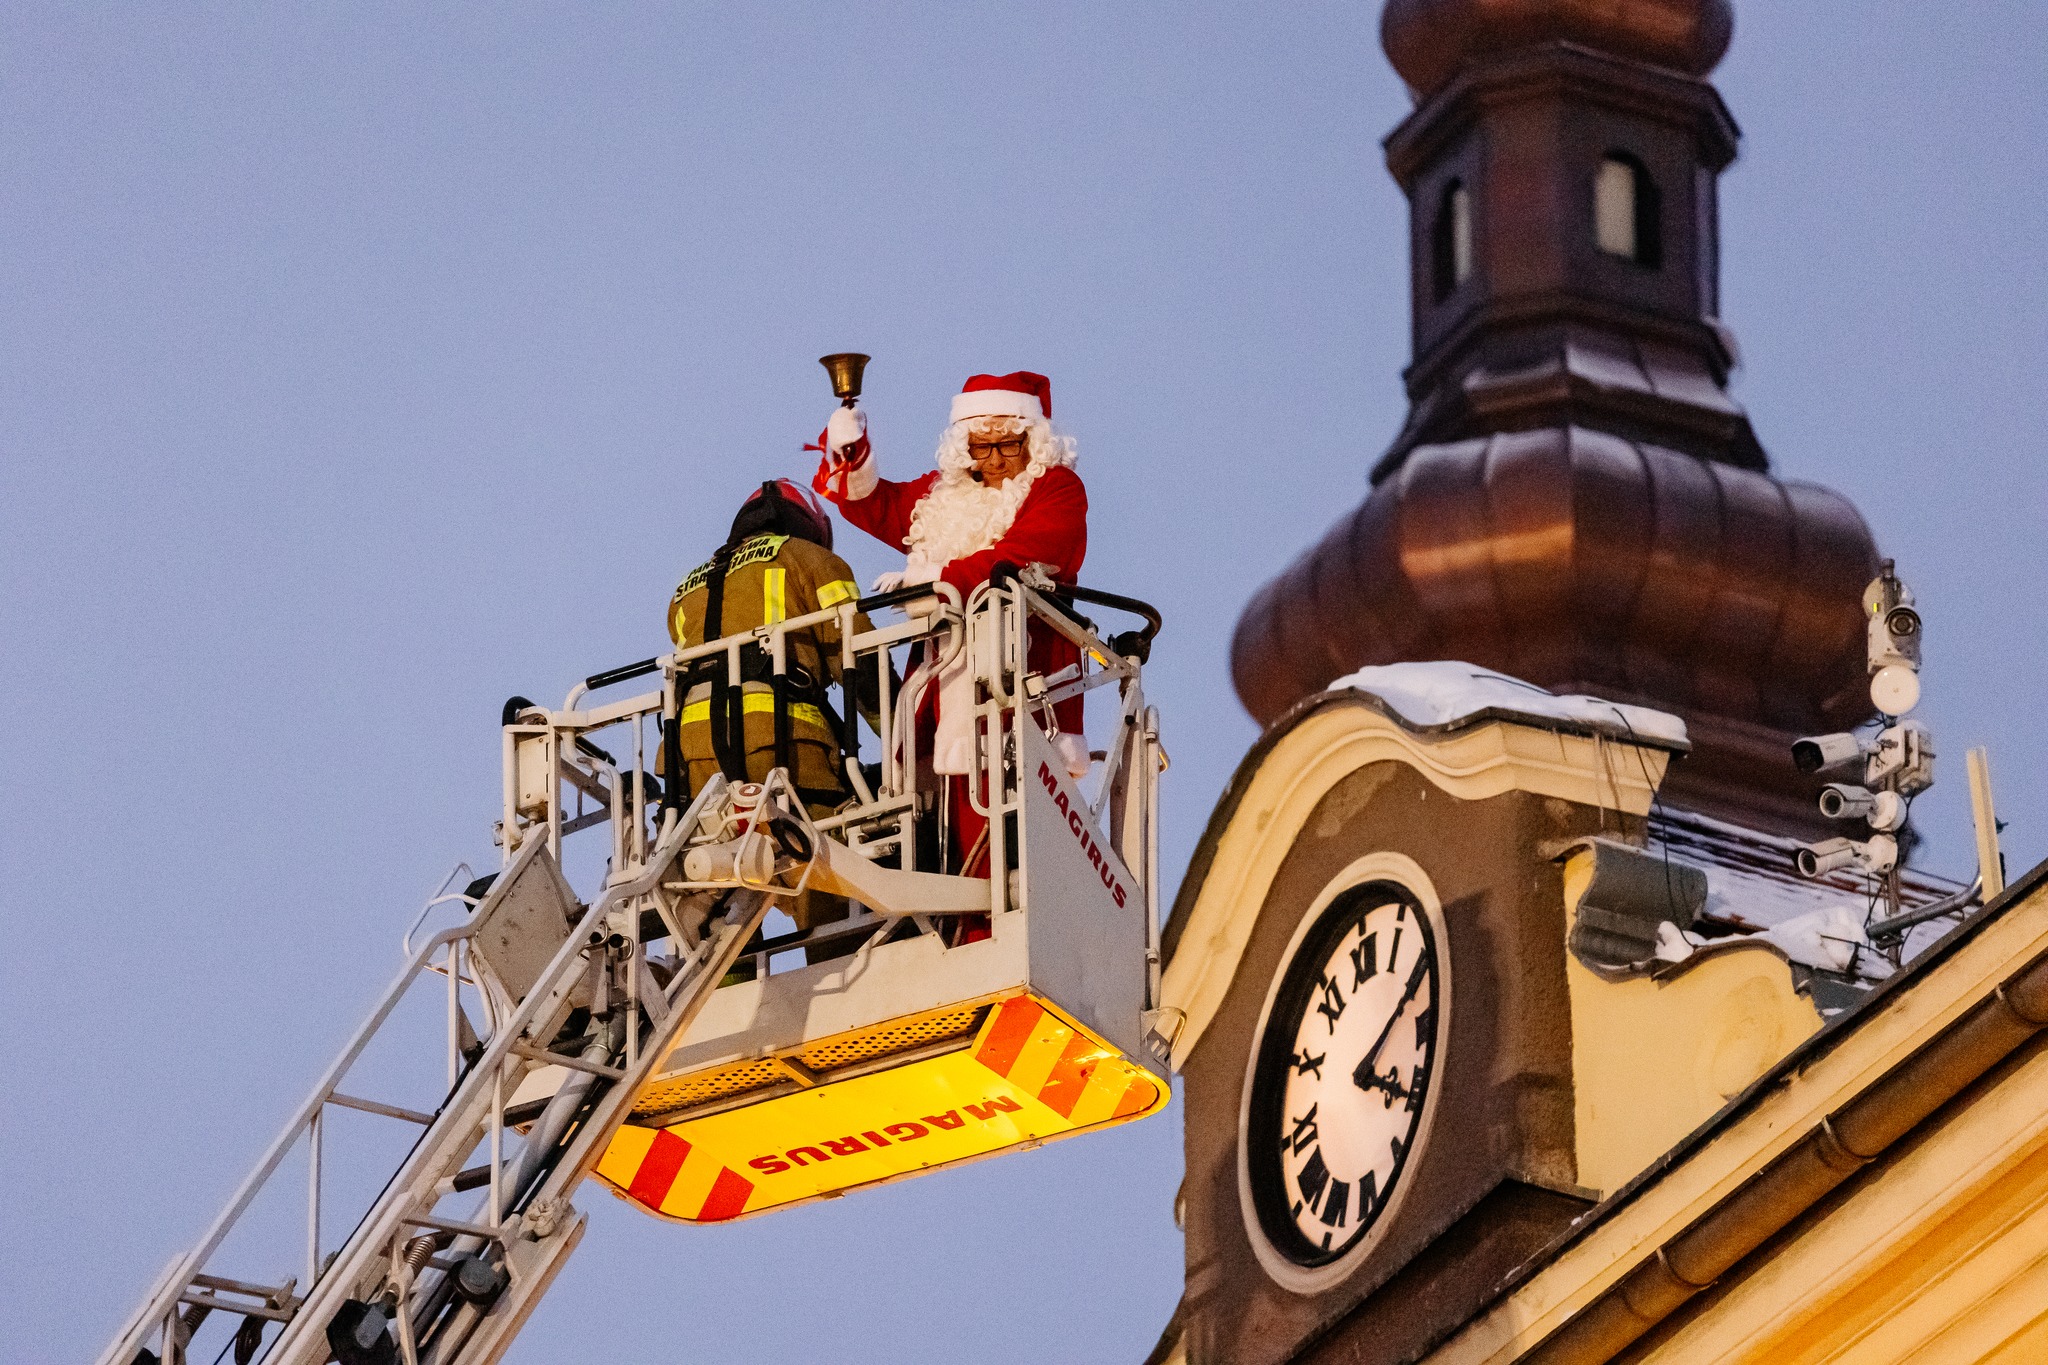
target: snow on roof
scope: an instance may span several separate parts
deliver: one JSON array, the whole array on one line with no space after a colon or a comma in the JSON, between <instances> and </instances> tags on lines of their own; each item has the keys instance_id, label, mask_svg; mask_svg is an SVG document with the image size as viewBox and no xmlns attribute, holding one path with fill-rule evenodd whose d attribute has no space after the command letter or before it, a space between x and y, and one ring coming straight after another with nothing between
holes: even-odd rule
<instances>
[{"instance_id":1,"label":"snow on roof","mask_svg":"<svg viewBox=\"0 0 2048 1365\"><path fill-rule=\"evenodd\" d=\"M1605 736L1683 750L1690 747L1683 721L1658 710L1574 694L1560 695L1511 676L1461 661L1398 663L1365 668L1331 682L1328 691L1353 690L1378 698L1392 718L1418 729L1448 729L1490 718L1521 720L1552 729L1561 727L1593 731Z\"/></svg>"},{"instance_id":2,"label":"snow on roof","mask_svg":"<svg viewBox=\"0 0 2048 1365\"><path fill-rule=\"evenodd\" d=\"M1706 927L1764 938L1801 964L1874 977L1888 975L1891 965L1875 953L1850 954L1850 945L1863 941L1862 926L1869 917L1887 913L1875 904L1875 890L1864 877L1843 870L1817 880L1802 879L1793 869L1793 853L1802 845L1799 840L1722 821L1698 813L1665 807L1653 814L1649 829L1648 849L1706 871L1709 891L1700 919ZM1961 888L1960 884L1917 867L1901 873L1902 904L1908 909L1936 901ZM1906 945L1908 958L1951 925L1945 921Z\"/></svg>"},{"instance_id":3,"label":"snow on roof","mask_svg":"<svg viewBox=\"0 0 2048 1365\"><path fill-rule=\"evenodd\" d=\"M1868 977L1889 975L1889 962L1861 951L1870 948L1865 928L1865 911L1847 904L1833 903L1775 923L1757 935L1775 946L1794 962L1839 973L1860 972Z\"/></svg>"},{"instance_id":4,"label":"snow on roof","mask_svg":"<svg viewBox=\"0 0 2048 1365\"><path fill-rule=\"evenodd\" d=\"M1793 960L1807 965L1871 976L1887 975L1891 965L1873 953L1852 951L1865 942L1862 925L1874 911L1874 893L1861 878L1845 872L1809 882L1793 871L1792 858L1801 841L1686 812L1661 807L1650 820L1649 848L1705 870L1710 888L1701 919L1722 933L1756 937L1772 943ZM1589 731L1617 739L1682 750L1690 748L1684 721L1668 713L1584 695L1557 694L1514 677L1461 661L1399 663L1365 668L1330 683L1328 691L1353 690L1373 698L1390 718L1419 731L1452 729L1486 719L1508 719L1545 727ZM1903 902L1908 908L1942 898L1960 885L1916 868L1902 873Z\"/></svg>"}]
</instances>

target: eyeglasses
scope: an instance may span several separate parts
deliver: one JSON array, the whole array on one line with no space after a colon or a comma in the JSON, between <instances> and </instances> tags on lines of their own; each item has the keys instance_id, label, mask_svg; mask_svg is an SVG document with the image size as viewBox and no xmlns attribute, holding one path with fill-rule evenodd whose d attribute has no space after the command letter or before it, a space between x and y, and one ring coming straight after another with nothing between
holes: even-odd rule
<instances>
[{"instance_id":1,"label":"eyeglasses","mask_svg":"<svg viewBox=\"0 0 2048 1365\"><path fill-rule=\"evenodd\" d=\"M993 458L1009 460L1025 454L1029 438L1018 438L999 442L989 442L969 441L968 452L971 459L980 462Z\"/></svg>"}]
</instances>

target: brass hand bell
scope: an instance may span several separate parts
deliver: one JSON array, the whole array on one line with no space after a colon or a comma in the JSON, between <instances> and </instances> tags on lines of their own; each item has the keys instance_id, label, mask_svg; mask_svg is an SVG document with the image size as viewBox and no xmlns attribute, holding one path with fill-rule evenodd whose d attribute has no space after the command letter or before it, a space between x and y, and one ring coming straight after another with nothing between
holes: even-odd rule
<instances>
[{"instance_id":1,"label":"brass hand bell","mask_svg":"<svg viewBox=\"0 0 2048 1365\"><path fill-rule=\"evenodd\" d=\"M862 375L870 357L860 353L834 353L820 358L820 364L825 367L830 377L833 391L845 407L854 407L862 391Z\"/></svg>"}]
</instances>

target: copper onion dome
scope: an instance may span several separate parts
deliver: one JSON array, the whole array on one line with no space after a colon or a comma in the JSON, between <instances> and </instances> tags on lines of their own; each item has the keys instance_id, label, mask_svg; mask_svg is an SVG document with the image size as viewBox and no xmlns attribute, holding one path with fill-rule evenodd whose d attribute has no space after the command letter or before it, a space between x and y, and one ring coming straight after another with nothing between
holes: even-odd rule
<instances>
[{"instance_id":1,"label":"copper onion dome","mask_svg":"<svg viewBox=\"0 0 2048 1365\"><path fill-rule=\"evenodd\" d=\"M1444 86L1467 59L1547 42L1568 42L1697 77L1707 75L1726 52L1733 32L1733 12L1728 0L1389 0L1382 17L1382 43L1392 64L1412 90L1426 96Z\"/></svg>"},{"instance_id":2,"label":"copper onion dome","mask_svg":"<svg viewBox=\"0 0 2048 1365\"><path fill-rule=\"evenodd\" d=\"M1847 498L1815 485L1775 477L1743 411L1726 390L1733 343L1718 318L1716 173L1734 156L1734 122L1703 76L1725 51L1733 23L1727 0L1389 0L1382 23L1387 51L1417 94L1418 108L1387 140L1388 163L1411 201L1414 361L1405 373L1412 407L1402 430L1372 468L1370 496L1252 600L1239 622L1231 657L1238 696L1263 724L1357 667L1408 660L1463 659L1549 687L1658 706L1686 719L1696 748L1666 781L1666 800L1791 833L1816 825L1810 782L1788 760L1794 737L1852 726L1866 717L1860 592L1879 562L1869 529Z\"/></svg>"},{"instance_id":3,"label":"copper onion dome","mask_svg":"<svg viewBox=\"0 0 2048 1365\"><path fill-rule=\"evenodd\" d=\"M1676 792L1693 791L1694 805L1728 814L1757 801L1802 827L1813 809L1786 753L1792 737L1850 727L1868 715L1858 599L1878 563L1869 530L1851 503L1836 492L1580 427L1517 432L1418 449L1357 508L1248 604L1232 648L1239 697L1263 724L1356 667L1406 660L1457 658L1551 687L1653 705L1686 718L1697 752L1672 774Z\"/></svg>"}]
</instances>

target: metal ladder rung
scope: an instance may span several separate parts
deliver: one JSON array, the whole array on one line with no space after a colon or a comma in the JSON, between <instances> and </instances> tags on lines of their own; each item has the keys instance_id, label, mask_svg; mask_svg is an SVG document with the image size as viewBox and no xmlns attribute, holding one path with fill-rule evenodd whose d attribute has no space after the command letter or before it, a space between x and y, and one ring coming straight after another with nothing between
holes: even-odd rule
<instances>
[{"instance_id":1,"label":"metal ladder rung","mask_svg":"<svg viewBox=\"0 0 2048 1365\"><path fill-rule=\"evenodd\" d=\"M297 1280L289 1280L281 1286L268 1286L200 1273L193 1275L188 1283L203 1288L238 1294L260 1299L273 1304L283 1303L292 1299Z\"/></svg>"},{"instance_id":2,"label":"metal ladder rung","mask_svg":"<svg viewBox=\"0 0 2048 1365\"><path fill-rule=\"evenodd\" d=\"M446 1193L464 1193L485 1187L489 1184L492 1167L486 1163L463 1169L445 1181Z\"/></svg>"},{"instance_id":3,"label":"metal ladder rung","mask_svg":"<svg viewBox=\"0 0 2048 1365\"><path fill-rule=\"evenodd\" d=\"M180 1295L179 1302L218 1311L277 1322L289 1322L296 1315L297 1301L293 1300L288 1307L278 1308L265 1304L248 1304L223 1299L212 1293L189 1289Z\"/></svg>"},{"instance_id":4,"label":"metal ladder rung","mask_svg":"<svg viewBox=\"0 0 2048 1365\"><path fill-rule=\"evenodd\" d=\"M430 1126L434 1121L435 1116L421 1111L349 1095L334 1090L327 1097L328 1103L365 1112L407 1121L423 1126Z\"/></svg>"},{"instance_id":5,"label":"metal ladder rung","mask_svg":"<svg viewBox=\"0 0 2048 1365\"><path fill-rule=\"evenodd\" d=\"M410 1214L401 1216L398 1221L406 1225L477 1237L490 1241L501 1241L505 1238L507 1229L502 1227L495 1229L483 1224L429 1214ZM508 1220L515 1228L518 1221L514 1220Z\"/></svg>"},{"instance_id":6,"label":"metal ladder rung","mask_svg":"<svg viewBox=\"0 0 2048 1365\"><path fill-rule=\"evenodd\" d=\"M511 1050L518 1055L542 1063L559 1066L615 1081L624 1079L626 1073L621 1069L587 1061L581 1058L548 1051L530 1044L521 1042L513 1045Z\"/></svg>"}]
</instances>

